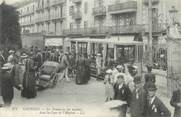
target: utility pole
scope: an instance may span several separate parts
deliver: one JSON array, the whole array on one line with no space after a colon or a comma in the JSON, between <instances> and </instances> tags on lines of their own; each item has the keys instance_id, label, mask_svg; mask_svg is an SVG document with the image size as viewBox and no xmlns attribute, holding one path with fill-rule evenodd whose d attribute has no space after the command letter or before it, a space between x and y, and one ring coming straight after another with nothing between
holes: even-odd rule
<instances>
[{"instance_id":1,"label":"utility pole","mask_svg":"<svg viewBox=\"0 0 181 117\"><path fill-rule=\"evenodd\" d=\"M152 64L152 0L149 0L148 7L148 16L149 20L148 18L149 28L149 32L148 45L148 49L149 53L148 51L149 55L149 63Z\"/></svg>"}]
</instances>

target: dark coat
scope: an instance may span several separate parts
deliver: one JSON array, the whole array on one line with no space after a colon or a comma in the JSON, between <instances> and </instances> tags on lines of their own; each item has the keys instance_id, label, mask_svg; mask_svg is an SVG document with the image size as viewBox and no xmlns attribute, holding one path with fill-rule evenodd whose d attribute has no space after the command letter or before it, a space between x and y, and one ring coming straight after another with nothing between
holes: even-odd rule
<instances>
[{"instance_id":1,"label":"dark coat","mask_svg":"<svg viewBox=\"0 0 181 117\"><path fill-rule=\"evenodd\" d=\"M0 96L1 94L1 88L2 84L1 86L2 82L1 84L2 80L2 69L1 69L6 62L4 56L0 54Z\"/></svg>"},{"instance_id":2,"label":"dark coat","mask_svg":"<svg viewBox=\"0 0 181 117\"><path fill-rule=\"evenodd\" d=\"M5 104L5 105L8 104L8 105L11 104L12 101L14 96L14 89L13 88L14 84L13 80L14 82L14 73L16 73L12 70L15 70L13 68L10 70L2 70L2 97Z\"/></svg>"},{"instance_id":3,"label":"dark coat","mask_svg":"<svg viewBox=\"0 0 181 117\"><path fill-rule=\"evenodd\" d=\"M150 105L148 100L146 106L145 111L145 116L143 117L171 117L171 114L167 107L166 107L158 97L155 97L155 98L152 104Z\"/></svg>"},{"instance_id":4,"label":"dark coat","mask_svg":"<svg viewBox=\"0 0 181 117\"><path fill-rule=\"evenodd\" d=\"M129 88L127 88L129 87L124 84L123 84L122 88L119 89L119 84L115 84L114 87L115 94L114 97L115 100L119 100L126 101L129 106L131 96L131 92Z\"/></svg>"},{"instance_id":5,"label":"dark coat","mask_svg":"<svg viewBox=\"0 0 181 117\"><path fill-rule=\"evenodd\" d=\"M147 95L146 91L142 88L138 90L138 99L136 95L137 95L136 90L136 89L133 90L130 102L130 111L131 117L144 117L144 113L145 109L144 111L146 105Z\"/></svg>"},{"instance_id":6,"label":"dark coat","mask_svg":"<svg viewBox=\"0 0 181 117\"><path fill-rule=\"evenodd\" d=\"M180 117L181 115L181 107L179 107L178 108L177 103L181 103L181 91L179 90L176 91L175 92L174 90L173 95L170 101L170 104L175 108L174 115L173 117Z\"/></svg>"},{"instance_id":7,"label":"dark coat","mask_svg":"<svg viewBox=\"0 0 181 117\"><path fill-rule=\"evenodd\" d=\"M127 106L129 106L130 99L131 95L131 92L129 88L124 83L123 85L119 90L119 84L115 84L114 86L115 96L114 94L114 99L117 100L125 101L128 103L116 108L119 113L119 117L126 117Z\"/></svg>"},{"instance_id":8,"label":"dark coat","mask_svg":"<svg viewBox=\"0 0 181 117\"><path fill-rule=\"evenodd\" d=\"M76 63L76 71L77 69L76 76L76 84L83 84L88 83L88 82L90 79L90 68L87 64L86 66L86 59L79 59Z\"/></svg>"},{"instance_id":9,"label":"dark coat","mask_svg":"<svg viewBox=\"0 0 181 117\"><path fill-rule=\"evenodd\" d=\"M26 61L26 68L23 78L23 89L21 93L22 96L28 98L32 98L36 97L37 93L36 90L36 86L35 88L36 84L36 79L35 74L34 61L31 59L30 59Z\"/></svg>"}]
</instances>

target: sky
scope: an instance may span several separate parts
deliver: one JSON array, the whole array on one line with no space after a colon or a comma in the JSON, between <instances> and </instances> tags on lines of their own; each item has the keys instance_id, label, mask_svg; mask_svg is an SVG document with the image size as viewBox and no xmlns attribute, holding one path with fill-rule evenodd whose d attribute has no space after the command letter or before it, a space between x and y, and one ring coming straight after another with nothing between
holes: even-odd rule
<instances>
[{"instance_id":1,"label":"sky","mask_svg":"<svg viewBox=\"0 0 181 117\"><path fill-rule=\"evenodd\" d=\"M12 4L16 2L22 1L24 0L6 0L4 1L8 4ZM0 2L1 4L3 0L0 0Z\"/></svg>"}]
</instances>

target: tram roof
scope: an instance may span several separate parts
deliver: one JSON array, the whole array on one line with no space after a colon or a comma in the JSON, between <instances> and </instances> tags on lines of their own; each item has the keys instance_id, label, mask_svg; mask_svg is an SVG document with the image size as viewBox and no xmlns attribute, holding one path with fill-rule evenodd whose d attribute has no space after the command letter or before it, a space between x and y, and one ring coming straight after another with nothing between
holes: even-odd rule
<instances>
[{"instance_id":1,"label":"tram roof","mask_svg":"<svg viewBox=\"0 0 181 117\"><path fill-rule=\"evenodd\" d=\"M74 38L68 39L68 41L83 42L98 43L107 44L122 45L143 45L143 42L135 41L134 42L134 37L131 36L129 37L133 39L120 38L119 36L119 41L117 38L117 40L114 38L104 39L90 38Z\"/></svg>"}]
</instances>

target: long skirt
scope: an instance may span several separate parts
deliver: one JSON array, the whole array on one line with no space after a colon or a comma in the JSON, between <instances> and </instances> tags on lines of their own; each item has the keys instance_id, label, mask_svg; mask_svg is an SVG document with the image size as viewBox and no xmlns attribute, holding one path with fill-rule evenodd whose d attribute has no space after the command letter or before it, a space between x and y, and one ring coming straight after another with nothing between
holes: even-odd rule
<instances>
[{"instance_id":1,"label":"long skirt","mask_svg":"<svg viewBox=\"0 0 181 117\"><path fill-rule=\"evenodd\" d=\"M25 72L23 80L23 89L21 93L22 97L31 98L35 98L37 94L36 87L36 83L35 72L28 72L30 73Z\"/></svg>"},{"instance_id":2,"label":"long skirt","mask_svg":"<svg viewBox=\"0 0 181 117\"><path fill-rule=\"evenodd\" d=\"M76 77L76 84L84 84L88 83L88 82L90 79L90 69L88 67L81 65L83 66L79 66L77 70Z\"/></svg>"}]
</instances>

